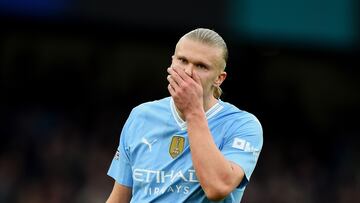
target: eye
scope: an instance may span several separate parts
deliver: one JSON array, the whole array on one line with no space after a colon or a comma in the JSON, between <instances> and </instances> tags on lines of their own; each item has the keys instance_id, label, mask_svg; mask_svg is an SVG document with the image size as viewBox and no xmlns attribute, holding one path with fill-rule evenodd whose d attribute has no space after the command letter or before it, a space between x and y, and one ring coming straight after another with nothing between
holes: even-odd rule
<instances>
[{"instance_id":1,"label":"eye","mask_svg":"<svg viewBox=\"0 0 360 203\"><path fill-rule=\"evenodd\" d=\"M206 65L202 64L197 64L196 66L201 69L208 69Z\"/></svg>"},{"instance_id":2,"label":"eye","mask_svg":"<svg viewBox=\"0 0 360 203\"><path fill-rule=\"evenodd\" d=\"M180 57L178 59L181 63L186 64L187 62L188 61L184 58Z\"/></svg>"}]
</instances>

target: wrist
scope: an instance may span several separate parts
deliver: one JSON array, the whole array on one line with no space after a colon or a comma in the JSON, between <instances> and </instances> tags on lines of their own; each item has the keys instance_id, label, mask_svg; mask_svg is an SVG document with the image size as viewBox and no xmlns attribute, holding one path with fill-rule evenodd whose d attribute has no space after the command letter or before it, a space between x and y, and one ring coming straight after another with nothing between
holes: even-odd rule
<instances>
[{"instance_id":1,"label":"wrist","mask_svg":"<svg viewBox=\"0 0 360 203\"><path fill-rule=\"evenodd\" d=\"M196 109L198 110L194 110L188 113L187 113L184 115L186 122L191 122L191 121L200 119L205 118L205 113L203 109Z\"/></svg>"}]
</instances>

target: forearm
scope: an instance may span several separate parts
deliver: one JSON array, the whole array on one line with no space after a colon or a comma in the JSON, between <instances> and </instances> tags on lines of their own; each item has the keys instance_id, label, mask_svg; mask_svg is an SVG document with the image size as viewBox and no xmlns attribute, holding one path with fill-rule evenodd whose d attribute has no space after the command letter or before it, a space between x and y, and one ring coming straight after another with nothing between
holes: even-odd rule
<instances>
[{"instance_id":1,"label":"forearm","mask_svg":"<svg viewBox=\"0 0 360 203\"><path fill-rule=\"evenodd\" d=\"M106 202L107 203L129 203L131 198L131 188L126 187L115 182L114 185L113 189L109 197Z\"/></svg>"},{"instance_id":2,"label":"forearm","mask_svg":"<svg viewBox=\"0 0 360 203\"><path fill-rule=\"evenodd\" d=\"M214 142L206 120L205 114L202 110L197 112L193 112L186 117L191 152L193 164L195 170L200 183L206 194L210 199L220 199L227 195L228 193L232 191L237 180L233 174L235 172L232 164L223 156L218 148Z\"/></svg>"}]
</instances>

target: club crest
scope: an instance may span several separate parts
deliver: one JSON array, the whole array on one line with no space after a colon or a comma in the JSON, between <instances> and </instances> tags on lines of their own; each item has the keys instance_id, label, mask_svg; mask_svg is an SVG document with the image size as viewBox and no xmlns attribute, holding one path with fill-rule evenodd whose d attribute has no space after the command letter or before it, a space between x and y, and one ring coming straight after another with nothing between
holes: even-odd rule
<instances>
[{"instance_id":1,"label":"club crest","mask_svg":"<svg viewBox=\"0 0 360 203\"><path fill-rule=\"evenodd\" d=\"M175 158L180 154L183 152L185 143L185 138L180 136L173 136L171 142L169 149L170 156L174 159Z\"/></svg>"}]
</instances>

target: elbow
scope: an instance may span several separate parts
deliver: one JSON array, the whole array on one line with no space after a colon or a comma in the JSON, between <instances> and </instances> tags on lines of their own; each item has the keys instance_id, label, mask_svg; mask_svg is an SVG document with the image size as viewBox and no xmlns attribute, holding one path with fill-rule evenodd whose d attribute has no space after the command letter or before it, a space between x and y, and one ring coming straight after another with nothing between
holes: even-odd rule
<instances>
[{"instance_id":1,"label":"elbow","mask_svg":"<svg viewBox=\"0 0 360 203\"><path fill-rule=\"evenodd\" d=\"M204 188L204 191L207 198L212 201L218 201L223 199L229 195L232 191L232 188L224 184L218 184L211 187Z\"/></svg>"},{"instance_id":2,"label":"elbow","mask_svg":"<svg viewBox=\"0 0 360 203\"><path fill-rule=\"evenodd\" d=\"M241 182L244 177L244 173L240 167L233 167L233 171L229 172L224 172L218 175L214 175L210 176L213 178L199 178L201 186L203 189L207 198L212 201L218 201L223 199L227 197Z\"/></svg>"}]
</instances>

